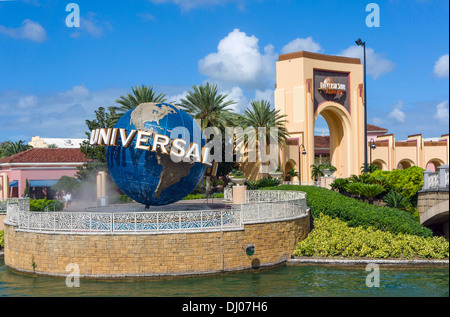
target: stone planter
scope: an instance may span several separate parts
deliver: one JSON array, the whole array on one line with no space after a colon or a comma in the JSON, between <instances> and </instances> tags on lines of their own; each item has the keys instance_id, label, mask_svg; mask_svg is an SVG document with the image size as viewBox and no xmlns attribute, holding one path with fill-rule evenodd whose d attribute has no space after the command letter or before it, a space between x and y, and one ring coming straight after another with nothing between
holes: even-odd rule
<instances>
[{"instance_id":1,"label":"stone planter","mask_svg":"<svg viewBox=\"0 0 450 317\"><path fill-rule=\"evenodd\" d=\"M244 177L245 178L239 177L230 177L231 181L235 183L236 185L240 186L244 185L247 179Z\"/></svg>"},{"instance_id":2,"label":"stone planter","mask_svg":"<svg viewBox=\"0 0 450 317\"><path fill-rule=\"evenodd\" d=\"M272 172L268 174L273 178L275 178L279 179L283 176L283 172Z\"/></svg>"},{"instance_id":3,"label":"stone planter","mask_svg":"<svg viewBox=\"0 0 450 317\"><path fill-rule=\"evenodd\" d=\"M335 170L327 169L323 169L324 177L332 177L332 176L335 172Z\"/></svg>"}]
</instances>

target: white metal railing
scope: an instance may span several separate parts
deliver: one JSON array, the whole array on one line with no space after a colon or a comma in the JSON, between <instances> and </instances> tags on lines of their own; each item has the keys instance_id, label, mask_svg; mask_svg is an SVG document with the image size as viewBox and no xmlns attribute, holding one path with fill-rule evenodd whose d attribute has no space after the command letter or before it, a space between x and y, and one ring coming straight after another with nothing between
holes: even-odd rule
<instances>
[{"instance_id":1,"label":"white metal railing","mask_svg":"<svg viewBox=\"0 0 450 317\"><path fill-rule=\"evenodd\" d=\"M233 200L233 191L231 187L225 187L224 190L224 199L222 199L226 202L232 202Z\"/></svg>"},{"instance_id":2,"label":"white metal railing","mask_svg":"<svg viewBox=\"0 0 450 317\"><path fill-rule=\"evenodd\" d=\"M245 204L226 209L214 210L186 211L140 212L123 210L115 212L29 212L29 203L14 201L7 202L7 222L17 226L20 230L53 232L82 233L167 233L193 231L205 231L235 229L243 228L244 224L275 220L288 219L307 215L308 211L306 205L306 194L302 192L255 190L257 191L248 191L247 200Z\"/></svg>"},{"instance_id":3,"label":"white metal railing","mask_svg":"<svg viewBox=\"0 0 450 317\"><path fill-rule=\"evenodd\" d=\"M449 187L449 166L445 165L444 165L438 167L438 171L437 172L433 172L428 170L423 172L423 185L422 190L429 190L448 189Z\"/></svg>"}]
</instances>

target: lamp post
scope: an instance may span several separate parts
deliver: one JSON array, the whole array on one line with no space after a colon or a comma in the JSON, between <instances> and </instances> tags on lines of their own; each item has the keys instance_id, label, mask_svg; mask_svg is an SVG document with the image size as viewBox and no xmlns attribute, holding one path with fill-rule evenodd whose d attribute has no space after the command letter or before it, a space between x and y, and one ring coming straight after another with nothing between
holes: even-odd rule
<instances>
[{"instance_id":1,"label":"lamp post","mask_svg":"<svg viewBox=\"0 0 450 317\"><path fill-rule=\"evenodd\" d=\"M366 82L366 49L365 42L363 42L360 38L356 41L355 41L358 46L363 46L364 60L364 172L367 173L367 144L368 146L367 139L367 103Z\"/></svg>"},{"instance_id":2,"label":"lamp post","mask_svg":"<svg viewBox=\"0 0 450 317\"><path fill-rule=\"evenodd\" d=\"M370 141L370 159L369 164L370 168L370 172L372 172L372 149L373 151L376 147L375 142L373 138L371 138Z\"/></svg>"},{"instance_id":3,"label":"lamp post","mask_svg":"<svg viewBox=\"0 0 450 317\"><path fill-rule=\"evenodd\" d=\"M304 157L307 154L306 149L304 145L305 144L302 144L299 146L300 150L303 146L303 151L301 153ZM301 185L301 180L302 174L300 177L299 183L300 182L299 184ZM300 158L300 162L299 163L302 161L301 158L302 157L298 157ZM300 170L301 172L301 167L303 166L300 166Z\"/></svg>"}]
</instances>

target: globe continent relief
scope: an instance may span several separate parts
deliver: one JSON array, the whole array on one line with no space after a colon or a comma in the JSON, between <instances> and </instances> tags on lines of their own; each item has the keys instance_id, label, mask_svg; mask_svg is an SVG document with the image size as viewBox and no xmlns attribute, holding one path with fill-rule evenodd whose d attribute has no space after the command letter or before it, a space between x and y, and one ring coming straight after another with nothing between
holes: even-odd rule
<instances>
[{"instance_id":1,"label":"globe continent relief","mask_svg":"<svg viewBox=\"0 0 450 317\"><path fill-rule=\"evenodd\" d=\"M206 169L206 165L196 162L174 161L171 156L158 151L154 152L135 148L136 144L136 137L134 137L130 145L125 148L120 137L117 146L107 146L106 153L107 163L111 177L115 183L123 193L132 199L147 206L156 206L170 204L180 200L192 192L200 181ZM132 130L152 132L152 136L156 133L167 136L171 139L180 138L186 141L187 147L193 142L198 143L200 150L204 145L204 139L201 129L191 116L184 111L170 104L164 103L159 104L151 103L143 103L134 109L129 111L119 119L114 128L125 129L128 137ZM153 146L153 137L151 137L146 145Z\"/></svg>"}]
</instances>

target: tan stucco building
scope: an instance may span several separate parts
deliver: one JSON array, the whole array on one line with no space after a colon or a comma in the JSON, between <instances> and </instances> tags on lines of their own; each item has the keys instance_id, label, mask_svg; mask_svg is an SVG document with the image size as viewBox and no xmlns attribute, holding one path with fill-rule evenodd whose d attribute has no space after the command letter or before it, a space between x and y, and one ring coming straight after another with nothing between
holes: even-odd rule
<instances>
[{"instance_id":1,"label":"tan stucco building","mask_svg":"<svg viewBox=\"0 0 450 317\"><path fill-rule=\"evenodd\" d=\"M318 116L322 115L328 125L330 133L329 142L329 147L331 163L338 169L334 174L338 177L346 177L352 174L358 174L360 167L364 161L364 123L363 68L359 59L319 54L302 51L280 55L276 67L275 109L286 115L288 122L286 126L291 137L286 148L281 150L280 159L280 166L287 171L294 166L299 172L301 182L307 182L311 180L311 171L310 166L315 162L314 139L314 126Z\"/></svg>"},{"instance_id":2,"label":"tan stucco building","mask_svg":"<svg viewBox=\"0 0 450 317\"><path fill-rule=\"evenodd\" d=\"M360 59L300 51L281 55L276 65L276 82L274 94L275 109L286 116L286 126L290 137L286 146L280 149L279 158L279 166L284 173L283 180L290 169L295 168L299 173L299 179L293 179L308 185L311 181L311 165L317 162L317 158L327 157L337 169L333 176L340 178L348 177L354 174L360 174L364 161L364 99L363 66ZM367 161L380 166L384 171L415 166L433 170L441 165L449 165L449 134L433 139L424 139L421 134L411 135L407 140L396 141L393 134L388 134L388 130L367 123ZM241 168L249 179L262 178L260 164L241 164ZM314 127L319 114L323 117L328 125L330 136L314 136Z\"/></svg>"}]
</instances>

